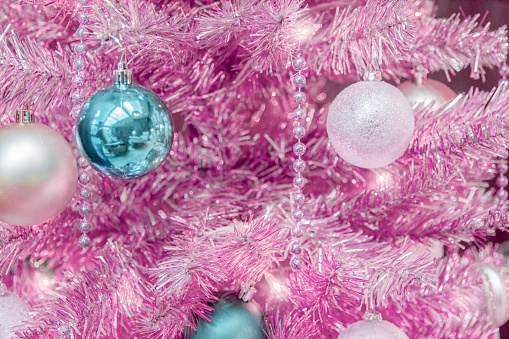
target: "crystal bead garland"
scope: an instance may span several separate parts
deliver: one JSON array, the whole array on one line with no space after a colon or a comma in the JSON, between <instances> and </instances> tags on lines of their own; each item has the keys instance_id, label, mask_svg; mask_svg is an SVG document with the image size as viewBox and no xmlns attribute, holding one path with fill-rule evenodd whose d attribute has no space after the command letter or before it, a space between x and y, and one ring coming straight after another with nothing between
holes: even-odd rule
<instances>
[{"instance_id":1,"label":"crystal bead garland","mask_svg":"<svg viewBox=\"0 0 509 339\"><path fill-rule=\"evenodd\" d=\"M87 0L78 0L77 8L81 9L75 14L80 25L76 31L76 37L80 40L73 47L75 55L72 64L74 75L72 79L72 85L74 89L71 95L71 98L74 105L73 109L71 111L71 116L75 119L78 117L81 107L85 99L83 92L83 88L85 84L85 74L86 62L84 56L88 49L84 41L87 34L87 30L85 26L88 22L88 16L86 11L87 7L85 7Z\"/></svg>"},{"instance_id":2,"label":"crystal bead garland","mask_svg":"<svg viewBox=\"0 0 509 339\"><path fill-rule=\"evenodd\" d=\"M76 225L78 229L82 234L79 239L78 242L81 247L85 247L89 245L91 240L86 233L92 230L92 223L88 220L92 210L92 205L90 199L92 195L87 185L91 182L91 178L90 174L85 171L89 166L88 162L81 156L78 160L78 165L80 169L79 181L80 185L79 196L80 201L79 206L79 213L81 218Z\"/></svg>"},{"instance_id":3,"label":"crystal bead garland","mask_svg":"<svg viewBox=\"0 0 509 339\"><path fill-rule=\"evenodd\" d=\"M80 8L76 15L78 21L80 25L76 31L76 36L80 41L74 45L74 49L75 57L72 65L75 72L72 82L74 90L71 96L74 106L71 112L72 117L76 119L79 114L85 98L83 92L83 88L85 84L85 72L86 64L84 56L87 51L87 46L85 43L85 38L87 34L87 29L85 26L88 22L88 15L86 11L87 7L85 7L87 0L78 0L78 8ZM87 234L93 227L88 218L92 210L92 206L90 202L91 193L87 186L91 180L91 176L86 171L89 163L81 156L78 160L78 166L80 170L79 179L80 186L79 195L79 213L81 217L78 221L76 226L82 234L79 239L78 242L81 247L85 247L89 245L91 241Z\"/></svg>"},{"instance_id":4,"label":"crystal bead garland","mask_svg":"<svg viewBox=\"0 0 509 339\"><path fill-rule=\"evenodd\" d=\"M503 153L501 162L497 166L497 168L499 175L496 180L497 187L499 188L496 194L498 198L502 201L507 200L509 194L505 188L509 184L509 180L505 174L508 170L509 166L507 160L509 156L509 152L506 148ZM499 72L502 77L499 82L499 87L505 86L509 85L507 77L509 74L509 67L507 64L503 64L500 68Z\"/></svg>"},{"instance_id":5,"label":"crystal bead garland","mask_svg":"<svg viewBox=\"0 0 509 339\"><path fill-rule=\"evenodd\" d=\"M506 200L508 197L508 193L506 189L504 188L509 185L509 180L505 175L509 168L507 161L507 160L509 153L506 149L503 155L503 159L497 166L497 168L499 175L496 180L497 187L499 187L498 191L497 192L497 197L502 201Z\"/></svg>"},{"instance_id":6,"label":"crystal bead garland","mask_svg":"<svg viewBox=\"0 0 509 339\"><path fill-rule=\"evenodd\" d=\"M306 85L306 78L301 72L307 68L306 60L302 56L297 56L292 62L293 69L297 72L293 77L293 83L297 90L294 94L293 99L298 106L293 113L294 126L293 131L293 135L297 140L293 147L293 152L297 157L293 163L293 170L297 173L293 180L293 184L295 188L293 195L293 200L295 209L292 213L292 217L295 223L291 233L293 238L290 247L290 251L292 254L292 258L290 261L291 268L295 270L302 264L302 260L299 255L302 251L301 246L297 239L302 235L303 231L301 227L301 222L304 216L304 214L301 208L305 201L305 197L302 191L302 189L305 184L305 180L301 173L306 169L306 162L301 158L304 154L306 150L306 146L301 141L305 134L305 130L301 123L305 118L305 111L301 107L306 101L306 96L301 89Z\"/></svg>"}]
</instances>

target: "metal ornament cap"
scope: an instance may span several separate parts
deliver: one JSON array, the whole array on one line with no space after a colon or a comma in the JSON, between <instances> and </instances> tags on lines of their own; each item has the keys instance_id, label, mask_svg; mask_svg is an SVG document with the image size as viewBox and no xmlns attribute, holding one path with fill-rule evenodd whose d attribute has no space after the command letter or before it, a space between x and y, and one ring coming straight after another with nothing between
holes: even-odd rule
<instances>
[{"instance_id":1,"label":"metal ornament cap","mask_svg":"<svg viewBox=\"0 0 509 339\"><path fill-rule=\"evenodd\" d=\"M34 115L27 107L24 108L16 111L16 122L25 124L28 123L32 123L35 121L34 116Z\"/></svg>"},{"instance_id":2,"label":"metal ornament cap","mask_svg":"<svg viewBox=\"0 0 509 339\"><path fill-rule=\"evenodd\" d=\"M131 85L133 82L133 77L132 70L127 68L127 64L123 62L119 62L117 70L114 70L113 75L113 84L117 86L127 85Z\"/></svg>"},{"instance_id":3,"label":"metal ornament cap","mask_svg":"<svg viewBox=\"0 0 509 339\"><path fill-rule=\"evenodd\" d=\"M381 81L382 79L382 75L380 71L368 71L370 72L366 72L363 78L364 81Z\"/></svg>"}]
</instances>

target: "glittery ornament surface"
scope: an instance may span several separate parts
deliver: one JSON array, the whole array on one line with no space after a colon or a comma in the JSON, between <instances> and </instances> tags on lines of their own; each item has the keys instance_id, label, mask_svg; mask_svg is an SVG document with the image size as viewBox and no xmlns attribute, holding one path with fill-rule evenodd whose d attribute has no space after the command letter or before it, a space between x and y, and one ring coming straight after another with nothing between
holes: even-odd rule
<instances>
[{"instance_id":1,"label":"glittery ornament surface","mask_svg":"<svg viewBox=\"0 0 509 339\"><path fill-rule=\"evenodd\" d=\"M413 112L406 98L398 89L391 85L380 81L363 81L351 85L342 91L334 100L330 107L327 119L327 132L330 142L340 157L354 165L366 168L376 168L386 166L402 156L408 146L414 132L414 117Z\"/></svg>"},{"instance_id":2,"label":"glittery ornament surface","mask_svg":"<svg viewBox=\"0 0 509 339\"><path fill-rule=\"evenodd\" d=\"M29 310L26 304L16 295L10 292L5 293L7 294L0 296L0 338L3 339L17 338L14 333L20 329L19 327L23 324L22 322L29 320Z\"/></svg>"},{"instance_id":3,"label":"glittery ornament surface","mask_svg":"<svg viewBox=\"0 0 509 339\"><path fill-rule=\"evenodd\" d=\"M170 149L173 139L173 123L169 112L163 101L153 92L141 86L135 85L120 85L106 88L95 94L84 104L79 117L76 135L78 146L91 165L104 174L115 178L128 179L145 175L158 167L166 157Z\"/></svg>"},{"instance_id":4,"label":"glittery ornament surface","mask_svg":"<svg viewBox=\"0 0 509 339\"><path fill-rule=\"evenodd\" d=\"M393 324L385 320L379 321L363 320L350 325L339 335L338 339L409 339L407 335L403 331Z\"/></svg>"}]
</instances>

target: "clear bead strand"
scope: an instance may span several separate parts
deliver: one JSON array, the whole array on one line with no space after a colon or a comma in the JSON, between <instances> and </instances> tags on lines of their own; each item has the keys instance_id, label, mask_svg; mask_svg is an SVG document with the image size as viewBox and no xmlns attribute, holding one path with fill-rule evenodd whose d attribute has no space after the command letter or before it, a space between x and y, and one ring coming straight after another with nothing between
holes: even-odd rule
<instances>
[{"instance_id":1,"label":"clear bead strand","mask_svg":"<svg viewBox=\"0 0 509 339\"><path fill-rule=\"evenodd\" d=\"M303 231L301 226L301 222L304 216L301 206L305 203L305 197L302 190L305 184L305 180L302 173L306 168L306 164L302 157L306 150L306 146L301 141L305 134L305 130L301 123L305 118L305 110L301 107L306 101L306 95L302 92L302 88L306 83L306 78L301 72L307 68L306 60L302 56L297 56L292 62L293 69L297 72L293 76L293 83L298 90L294 93L293 99L298 107L293 113L293 119L295 122L293 130L293 135L297 140L293 147L293 152L297 157L293 163L293 170L297 173L293 180L293 184L295 188L293 195L293 200L295 208L292 213L292 217L295 223L291 233L293 238L290 249L292 256L290 263L293 270L298 269L303 260L299 256L302 250L300 244L297 239L302 235Z\"/></svg>"},{"instance_id":2,"label":"clear bead strand","mask_svg":"<svg viewBox=\"0 0 509 339\"><path fill-rule=\"evenodd\" d=\"M88 0L78 0L78 6L79 10L76 15L78 21L80 25L76 31L76 36L80 41L75 44L73 48L75 55L72 66L75 73L72 79L74 90L71 96L74 106L71 112L72 117L76 119L85 100L83 89L85 85L85 72L86 66L85 55L88 49L85 40L88 32L86 26L89 20L86 5ZM87 186L91 180L91 176L86 171L88 163L82 156L78 160L78 166L80 170L79 178L79 182L81 186L79 192L79 210L80 218L77 223L77 228L83 234L79 237L78 242L81 247L85 247L89 245L91 241L87 234L93 227L88 218L92 210L92 206L90 202L91 193Z\"/></svg>"},{"instance_id":3,"label":"clear bead strand","mask_svg":"<svg viewBox=\"0 0 509 339\"><path fill-rule=\"evenodd\" d=\"M71 115L75 120L78 116L82 105L85 100L83 89L85 82L85 77L86 61L84 56L87 52L88 49L85 43L85 39L87 35L87 29L85 26L88 22L88 15L86 11L87 7L85 6L88 0L79 0L77 5L79 9L76 15L78 21L80 25L76 31L76 36L80 41L75 44L73 48L75 55L72 64L73 70L75 73L72 79L72 83L74 90L71 95L71 98L74 105L73 109L71 111Z\"/></svg>"},{"instance_id":4,"label":"clear bead strand","mask_svg":"<svg viewBox=\"0 0 509 339\"><path fill-rule=\"evenodd\" d=\"M82 234L79 239L78 242L81 247L85 247L89 245L91 240L86 233L92 230L92 223L88 220L92 210L92 205L90 201L92 194L87 186L91 181L91 176L86 170L89 166L88 162L81 156L78 160L78 165L80 169L79 182L81 185L79 193L80 200L79 207L79 213L81 217L77 224L77 228Z\"/></svg>"},{"instance_id":5,"label":"clear bead strand","mask_svg":"<svg viewBox=\"0 0 509 339\"><path fill-rule=\"evenodd\" d=\"M505 175L508 170L509 166L507 160L509 156L509 152L506 148L502 157L501 162L497 166L497 168L499 175L496 180L496 183L499 188L496 194L498 198L502 201L507 200L509 194L505 188L509 183L507 176ZM499 82L499 87L507 86L509 84L508 81L507 76L509 76L509 66L506 64L504 64L500 67L499 72L502 77Z\"/></svg>"},{"instance_id":6,"label":"clear bead strand","mask_svg":"<svg viewBox=\"0 0 509 339\"><path fill-rule=\"evenodd\" d=\"M499 188L496 195L501 201L505 201L508 197L508 193L506 189L504 188L509 185L509 180L506 175L507 170L508 171L509 167L507 161L508 153L506 149L505 155L504 153L503 159L497 166L497 168L499 175L496 180L497 187L499 187Z\"/></svg>"}]
</instances>

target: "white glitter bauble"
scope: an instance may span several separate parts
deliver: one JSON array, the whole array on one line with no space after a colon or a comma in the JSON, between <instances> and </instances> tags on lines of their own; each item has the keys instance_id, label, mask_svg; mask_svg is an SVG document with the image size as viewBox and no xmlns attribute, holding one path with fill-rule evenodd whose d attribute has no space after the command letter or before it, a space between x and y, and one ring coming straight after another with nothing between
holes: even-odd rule
<instances>
[{"instance_id":1,"label":"white glitter bauble","mask_svg":"<svg viewBox=\"0 0 509 339\"><path fill-rule=\"evenodd\" d=\"M393 162L404 154L412 138L414 130L414 116L413 111L408 101L401 91L389 84L381 81L362 81L351 85L342 91L334 100L329 110L327 122L327 131L330 142L340 157L346 161L356 166L366 168L377 168L385 166Z\"/></svg>"},{"instance_id":2,"label":"white glitter bauble","mask_svg":"<svg viewBox=\"0 0 509 339\"><path fill-rule=\"evenodd\" d=\"M3 296L0 296L0 339L6 339L15 338L14 333L18 330L18 326L22 325L22 322L29 319L29 311L27 305L16 295L7 291Z\"/></svg>"},{"instance_id":3,"label":"white glitter bauble","mask_svg":"<svg viewBox=\"0 0 509 339\"><path fill-rule=\"evenodd\" d=\"M456 97L456 93L446 85L438 81L431 79L427 79L421 85L410 81L407 81L399 85L398 88L407 98L411 105L415 107L419 104L428 105L433 103L432 108L437 109L443 105Z\"/></svg>"},{"instance_id":4,"label":"white glitter bauble","mask_svg":"<svg viewBox=\"0 0 509 339\"><path fill-rule=\"evenodd\" d=\"M373 321L369 320L362 320L350 325L339 335L338 339L409 339L407 335L395 325L387 321L381 320L382 321L377 320Z\"/></svg>"}]
</instances>

